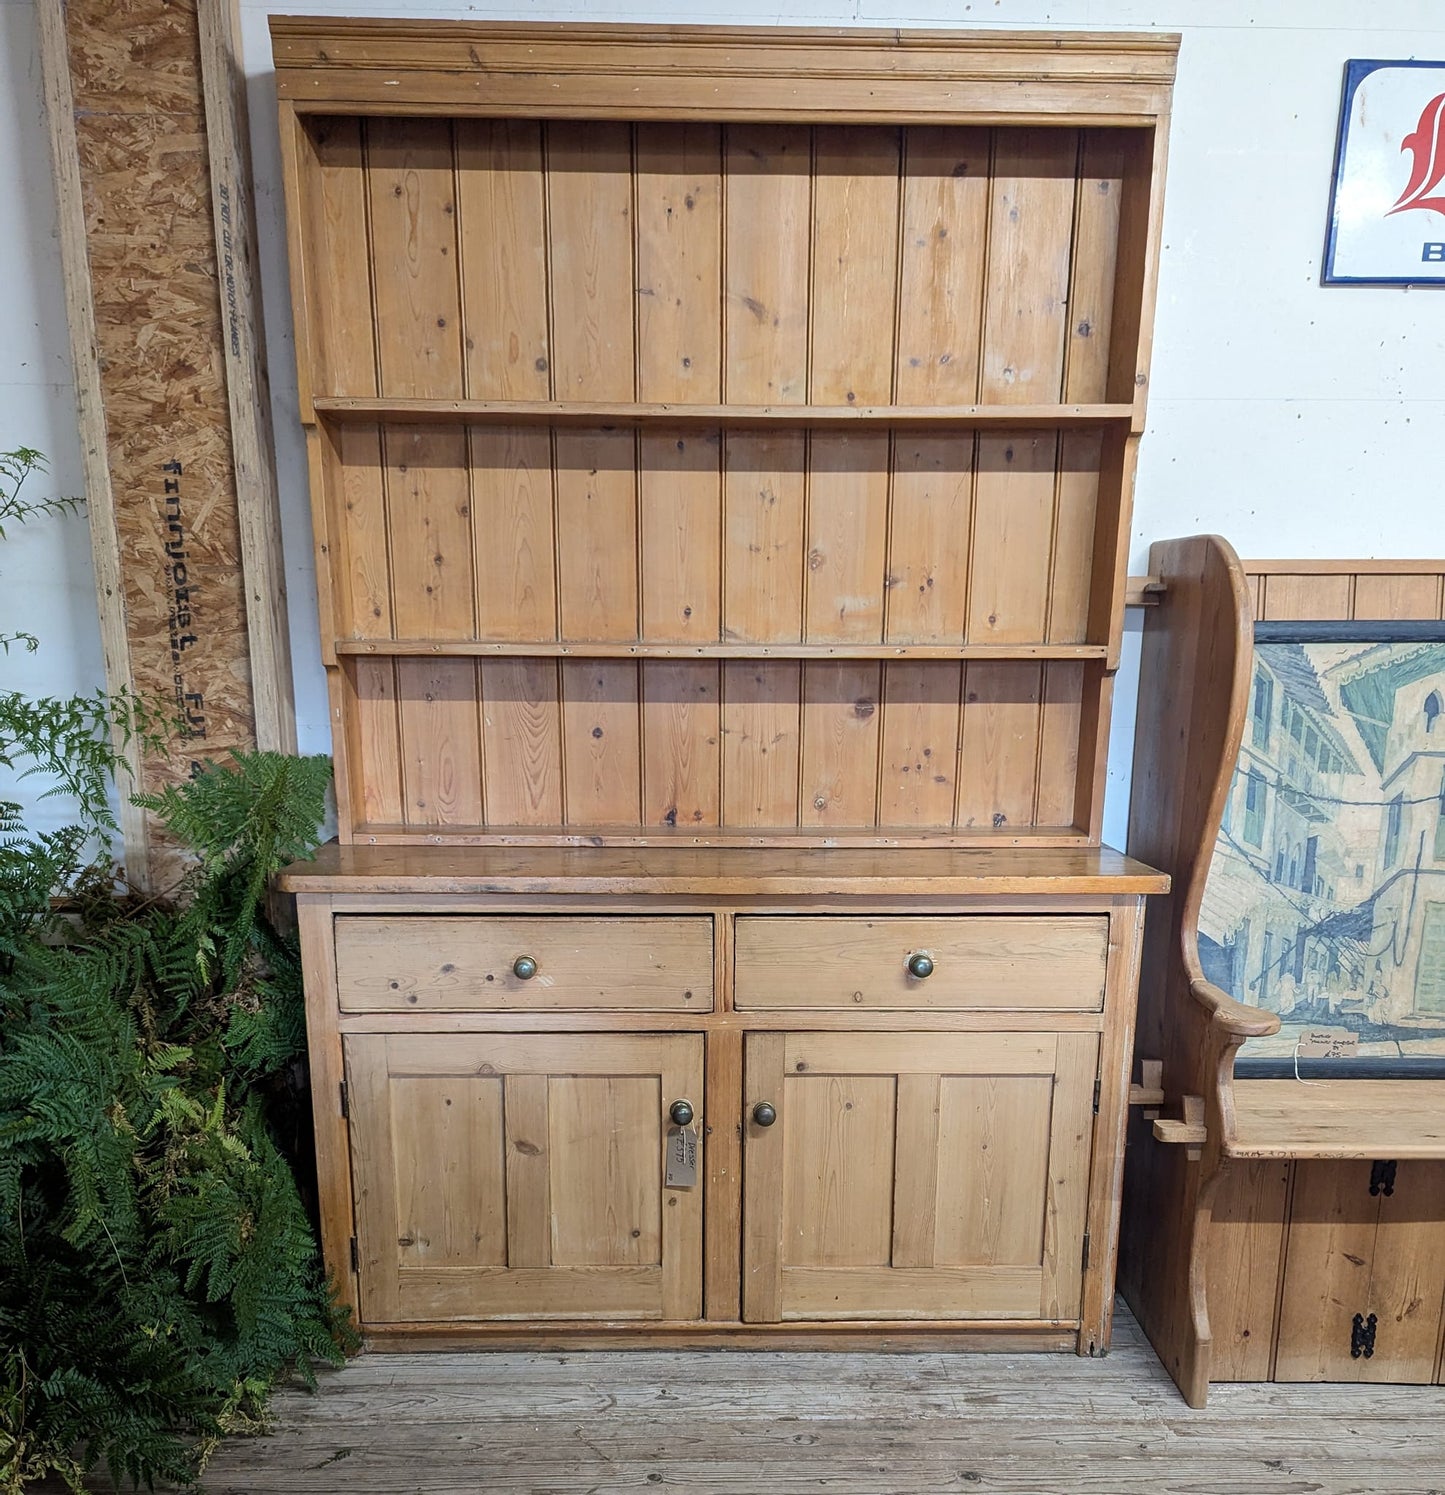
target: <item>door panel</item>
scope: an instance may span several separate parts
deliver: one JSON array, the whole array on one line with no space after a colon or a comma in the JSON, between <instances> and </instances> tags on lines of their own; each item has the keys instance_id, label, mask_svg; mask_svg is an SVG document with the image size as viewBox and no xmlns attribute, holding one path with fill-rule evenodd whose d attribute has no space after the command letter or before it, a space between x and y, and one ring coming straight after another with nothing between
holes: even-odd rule
<instances>
[{"instance_id":1,"label":"door panel","mask_svg":"<svg viewBox=\"0 0 1445 1495\"><path fill-rule=\"evenodd\" d=\"M789 1260L799 1266L836 1267L887 1265L890 1259L894 1163L893 1150L896 1081L891 1077L859 1075L803 1075L788 1082L789 1145L786 1151L783 1193L784 1238L789 1244Z\"/></svg>"},{"instance_id":2,"label":"door panel","mask_svg":"<svg viewBox=\"0 0 1445 1495\"><path fill-rule=\"evenodd\" d=\"M503 1118L503 1084L500 1077L460 1077L441 1080L398 1078L393 1083L395 1143L402 1157L428 1160L427 1166L399 1169L396 1184L398 1218L406 1227L398 1234L399 1260L415 1266L498 1266L506 1264L505 1149Z\"/></svg>"},{"instance_id":3,"label":"door panel","mask_svg":"<svg viewBox=\"0 0 1445 1495\"><path fill-rule=\"evenodd\" d=\"M1052 1075L975 1077L948 1076L940 1081L939 1101L938 1186L935 1264L941 1266L985 1262L1042 1260L1044 1224L1041 1202L1046 1199L1053 1081ZM943 1159L972 1159L968 1169L939 1167Z\"/></svg>"},{"instance_id":4,"label":"door panel","mask_svg":"<svg viewBox=\"0 0 1445 1495\"><path fill-rule=\"evenodd\" d=\"M700 1035L349 1035L345 1040L350 1087L363 1323L414 1322L442 1319L696 1319L701 1314L701 1189L663 1188L667 1107L687 1097L702 1116L703 1042Z\"/></svg>"},{"instance_id":5,"label":"door panel","mask_svg":"<svg viewBox=\"0 0 1445 1495\"><path fill-rule=\"evenodd\" d=\"M1445 1216L1445 1162L1402 1161L1387 1181L1376 1176L1376 1165L1368 1160L1298 1161L1289 1223L1274 1380L1298 1382L1371 1382L1427 1384L1434 1378L1445 1289L1445 1254L1441 1221ZM1351 1354L1355 1315L1365 1323L1375 1315L1375 1335L1371 1353Z\"/></svg>"},{"instance_id":6,"label":"door panel","mask_svg":"<svg viewBox=\"0 0 1445 1495\"><path fill-rule=\"evenodd\" d=\"M1095 1034L798 1034L751 1034L746 1041L746 1097L744 1318L752 1323L818 1319L1078 1319L1098 1040ZM776 1123L761 1127L751 1113L761 1101L776 1108Z\"/></svg>"},{"instance_id":7,"label":"door panel","mask_svg":"<svg viewBox=\"0 0 1445 1495\"><path fill-rule=\"evenodd\" d=\"M657 1119L663 1112L660 1084L655 1077L556 1076L550 1080L549 1155L552 1161L553 1265L652 1265L661 1263L661 1177L657 1164L658 1152L647 1139L657 1135Z\"/></svg>"}]
</instances>

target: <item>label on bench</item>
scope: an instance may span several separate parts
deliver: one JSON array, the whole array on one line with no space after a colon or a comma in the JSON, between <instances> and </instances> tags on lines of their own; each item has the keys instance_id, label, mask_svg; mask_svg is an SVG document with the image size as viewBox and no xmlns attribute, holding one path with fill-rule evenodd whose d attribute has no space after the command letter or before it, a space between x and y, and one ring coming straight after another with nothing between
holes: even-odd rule
<instances>
[{"instance_id":1,"label":"label on bench","mask_svg":"<svg viewBox=\"0 0 1445 1495\"><path fill-rule=\"evenodd\" d=\"M1303 1029L1299 1035L1296 1050L1297 1056L1301 1058L1349 1058L1357 1055L1359 1044L1359 1033L1350 1030L1338 1029Z\"/></svg>"}]
</instances>

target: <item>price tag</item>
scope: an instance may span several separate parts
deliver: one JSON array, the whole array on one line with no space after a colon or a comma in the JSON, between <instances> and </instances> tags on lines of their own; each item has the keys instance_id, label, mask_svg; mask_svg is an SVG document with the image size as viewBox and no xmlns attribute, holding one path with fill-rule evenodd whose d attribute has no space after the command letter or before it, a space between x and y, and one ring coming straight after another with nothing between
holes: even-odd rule
<instances>
[{"instance_id":1,"label":"price tag","mask_svg":"<svg viewBox=\"0 0 1445 1495\"><path fill-rule=\"evenodd\" d=\"M698 1176L699 1135L694 1127L670 1127L667 1132L665 1158L665 1184L667 1188L688 1189L696 1187Z\"/></svg>"},{"instance_id":2,"label":"price tag","mask_svg":"<svg viewBox=\"0 0 1445 1495\"><path fill-rule=\"evenodd\" d=\"M1352 1057L1358 1053L1359 1033L1350 1030L1338 1029L1307 1029L1300 1031L1297 1046L1297 1055L1302 1058L1322 1058L1335 1059Z\"/></svg>"}]
</instances>

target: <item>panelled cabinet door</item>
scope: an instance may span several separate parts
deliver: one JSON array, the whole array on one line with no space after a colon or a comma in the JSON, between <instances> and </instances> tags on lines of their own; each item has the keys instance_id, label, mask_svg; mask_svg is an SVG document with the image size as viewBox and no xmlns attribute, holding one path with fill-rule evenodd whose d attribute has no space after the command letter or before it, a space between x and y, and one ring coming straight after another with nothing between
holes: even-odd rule
<instances>
[{"instance_id":1,"label":"panelled cabinet door","mask_svg":"<svg viewBox=\"0 0 1445 1495\"><path fill-rule=\"evenodd\" d=\"M687 1098L702 1121L703 1040L700 1035L349 1035L346 1039L360 1269L361 1318L370 1323L504 1319L688 1320L701 1313L701 1188L664 1188L668 1108Z\"/></svg>"},{"instance_id":2,"label":"panelled cabinet door","mask_svg":"<svg viewBox=\"0 0 1445 1495\"><path fill-rule=\"evenodd\" d=\"M1288 1232L1274 1379L1283 1382L1340 1382L1429 1383L1435 1378L1445 1281L1445 1161L1310 1160L1297 1163Z\"/></svg>"},{"instance_id":3,"label":"panelled cabinet door","mask_svg":"<svg viewBox=\"0 0 1445 1495\"><path fill-rule=\"evenodd\" d=\"M746 1052L744 1318L757 1323L791 1320L1078 1320L1098 1035L1083 1033L785 1033L749 1035Z\"/></svg>"}]
</instances>

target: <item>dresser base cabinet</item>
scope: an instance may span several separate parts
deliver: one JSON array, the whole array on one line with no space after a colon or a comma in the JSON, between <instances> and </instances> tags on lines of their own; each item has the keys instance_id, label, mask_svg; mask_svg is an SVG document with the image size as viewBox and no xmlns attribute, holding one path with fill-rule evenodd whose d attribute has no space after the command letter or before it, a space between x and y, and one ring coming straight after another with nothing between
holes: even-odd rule
<instances>
[{"instance_id":1,"label":"dresser base cabinet","mask_svg":"<svg viewBox=\"0 0 1445 1495\"><path fill-rule=\"evenodd\" d=\"M1062 849L1045 854L834 853L829 891L802 891L818 858L810 853L412 850L331 847L283 880L298 897L306 980L326 1264L372 1345L638 1342L960 1344L1102 1351L1108 1343L1141 911L1159 876L1109 851Z\"/></svg>"}]
</instances>

